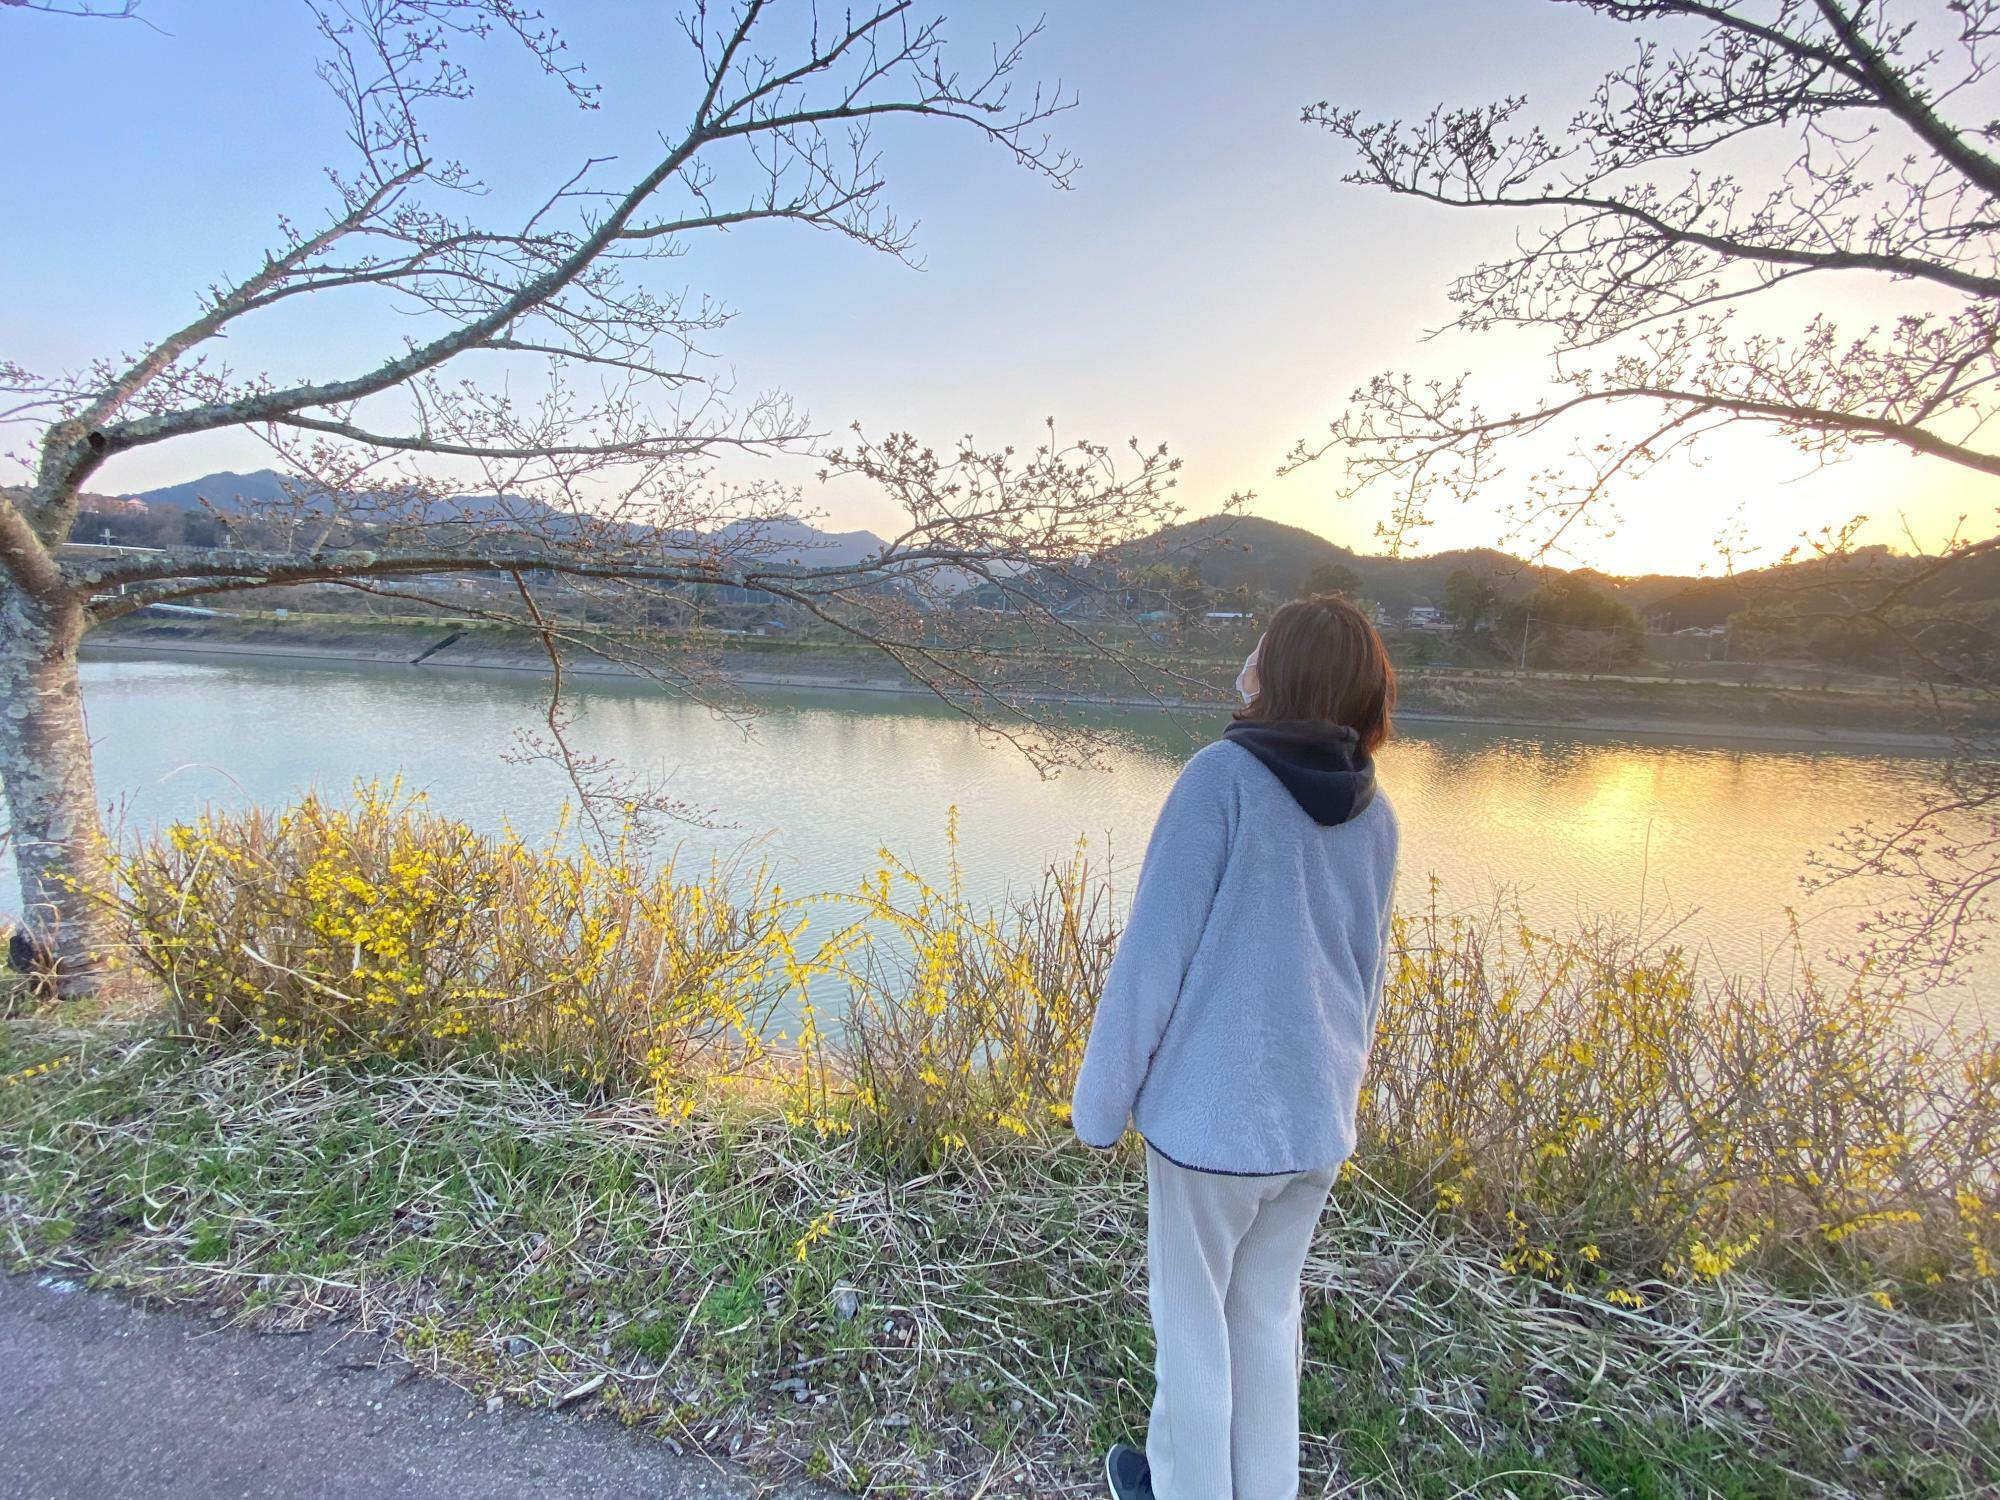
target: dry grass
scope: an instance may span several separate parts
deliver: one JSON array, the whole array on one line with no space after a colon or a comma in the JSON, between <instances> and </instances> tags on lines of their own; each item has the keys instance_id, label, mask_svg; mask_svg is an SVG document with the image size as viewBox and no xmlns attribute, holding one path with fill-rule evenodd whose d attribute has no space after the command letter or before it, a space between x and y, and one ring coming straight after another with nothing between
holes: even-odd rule
<instances>
[{"instance_id":1,"label":"dry grass","mask_svg":"<svg viewBox=\"0 0 2000 1500\"><path fill-rule=\"evenodd\" d=\"M217 1303L265 1326L338 1315L393 1338L420 1363L471 1388L547 1404L594 1385L594 1398L667 1440L886 1493L1088 1493L1098 1445L1141 1426L1149 1355L1141 1294L1143 1180L1134 1163L1026 1146L906 1179L880 1173L858 1141L828 1143L766 1115L712 1114L669 1121L638 1100L579 1111L570 1092L526 1076L300 1066L265 1052L193 1053L135 1036L33 1034L16 1026L12 1050L65 1051L66 1067L0 1095L8 1257L17 1265L60 1262L162 1297ZM1435 1221L1355 1178L1342 1185L1308 1266L1308 1492L1318 1494L1972 1494L2000 1479L2000 1355L1990 1297L1949 1318L1918 1318L1833 1289L1805 1298L1741 1273L1716 1284L1653 1282L1640 1312L1499 1270L1485 1240L1441 1234Z\"/></svg>"}]
</instances>

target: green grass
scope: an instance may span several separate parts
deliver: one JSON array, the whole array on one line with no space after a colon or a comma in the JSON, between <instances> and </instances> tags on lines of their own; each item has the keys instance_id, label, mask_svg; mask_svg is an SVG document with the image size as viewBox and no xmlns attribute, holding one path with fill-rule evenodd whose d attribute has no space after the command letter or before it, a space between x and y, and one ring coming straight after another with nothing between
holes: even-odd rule
<instances>
[{"instance_id":1,"label":"green grass","mask_svg":"<svg viewBox=\"0 0 2000 1500\"><path fill-rule=\"evenodd\" d=\"M596 1399L639 1429L880 1494L990 1493L1091 1493L1095 1452L1143 1429L1152 1352L1143 1301L1143 1184L1130 1163L1035 1147L960 1174L890 1182L851 1153L746 1114L669 1126L636 1107L582 1111L559 1089L468 1075L294 1071L268 1055L193 1053L146 1040L15 1022L0 1037L0 1073L70 1054L58 1071L0 1091L0 1177L15 1268L54 1266L150 1297L226 1308L251 1325L341 1315L388 1327L411 1358L474 1386L550 1401L597 1372L609 1377ZM1307 1373L1301 1399L1311 1494L1337 1477L1360 1495L1660 1496L1971 1495L2000 1482L1991 1308L1945 1323L1882 1313L1849 1292L1813 1301L1754 1287L1659 1292L1646 1317L1619 1317L1497 1270L1490 1248L1430 1240L1406 1218L1343 1187L1308 1284ZM797 1252L814 1221L830 1211L835 1227ZM840 1287L857 1292L856 1316L841 1317Z\"/></svg>"}]
</instances>

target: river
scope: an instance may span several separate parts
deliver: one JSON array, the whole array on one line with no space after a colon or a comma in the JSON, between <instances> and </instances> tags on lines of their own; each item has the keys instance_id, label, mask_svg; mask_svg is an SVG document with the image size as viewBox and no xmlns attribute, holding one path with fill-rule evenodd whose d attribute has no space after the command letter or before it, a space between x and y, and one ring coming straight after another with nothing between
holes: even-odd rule
<instances>
[{"instance_id":1,"label":"river","mask_svg":"<svg viewBox=\"0 0 2000 1500\"><path fill-rule=\"evenodd\" d=\"M1850 941L1866 893L1807 898L1799 885L1808 852L1863 817L1887 818L1913 805L1936 767L1919 756L1840 748L1652 740L1539 729L1410 723L1381 757L1381 779L1402 820L1404 902L1423 900L1432 874L1445 905L1472 909L1508 895L1536 925L1559 928L1604 915L1702 950L1705 963L1737 972L1790 963L1786 910L1800 911L1810 949L1824 953ZM1126 894L1159 805L1182 760L1221 730L1222 719L1104 710L1100 722L1121 736L1103 769L1070 769L1046 781L1016 752L983 744L964 721L922 697L835 690L760 691L749 730L645 685L594 681L577 693L582 747L667 776L678 796L709 811L711 826L675 830L684 858L737 851L753 840L790 891L851 889L885 846L927 872L941 868L948 808L958 807L967 884L981 898L1024 886L1083 837L1108 861ZM82 669L101 792L127 833L187 814L203 804L280 803L312 788L340 794L358 779L395 777L476 825L543 832L555 819L567 786L553 768L504 761L517 730L537 725L544 700L534 679L504 673L285 662L120 659L87 661ZM1990 954L1958 991L2000 1019L2000 959ZM7 899L13 905L12 870L0 867Z\"/></svg>"}]
</instances>

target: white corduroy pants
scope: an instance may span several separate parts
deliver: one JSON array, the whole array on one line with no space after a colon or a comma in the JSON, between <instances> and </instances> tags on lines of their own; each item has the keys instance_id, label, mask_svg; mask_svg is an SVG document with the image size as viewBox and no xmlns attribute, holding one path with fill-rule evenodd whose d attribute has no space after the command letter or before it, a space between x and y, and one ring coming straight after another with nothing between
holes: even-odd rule
<instances>
[{"instance_id":1,"label":"white corduroy pants","mask_svg":"<svg viewBox=\"0 0 2000 1500\"><path fill-rule=\"evenodd\" d=\"M1148 1244L1149 1304L1157 1344L1156 1389L1146 1444L1155 1500L1294 1500L1299 1486L1300 1285L1303 1265L1336 1168L1273 1176L1231 1176L1186 1169L1148 1149Z\"/></svg>"}]
</instances>

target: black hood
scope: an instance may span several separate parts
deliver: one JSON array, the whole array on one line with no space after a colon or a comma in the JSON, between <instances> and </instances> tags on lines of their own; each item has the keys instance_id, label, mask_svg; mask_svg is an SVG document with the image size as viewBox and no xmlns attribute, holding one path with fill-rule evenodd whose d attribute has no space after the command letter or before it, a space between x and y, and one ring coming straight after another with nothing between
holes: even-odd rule
<instances>
[{"instance_id":1,"label":"black hood","mask_svg":"<svg viewBox=\"0 0 2000 1500\"><path fill-rule=\"evenodd\" d=\"M1356 730L1317 720L1287 720L1267 722L1241 721L1231 724L1224 737L1254 755L1282 784L1304 810L1321 826L1336 826L1355 818L1369 806L1375 795L1374 762L1360 751Z\"/></svg>"}]
</instances>

